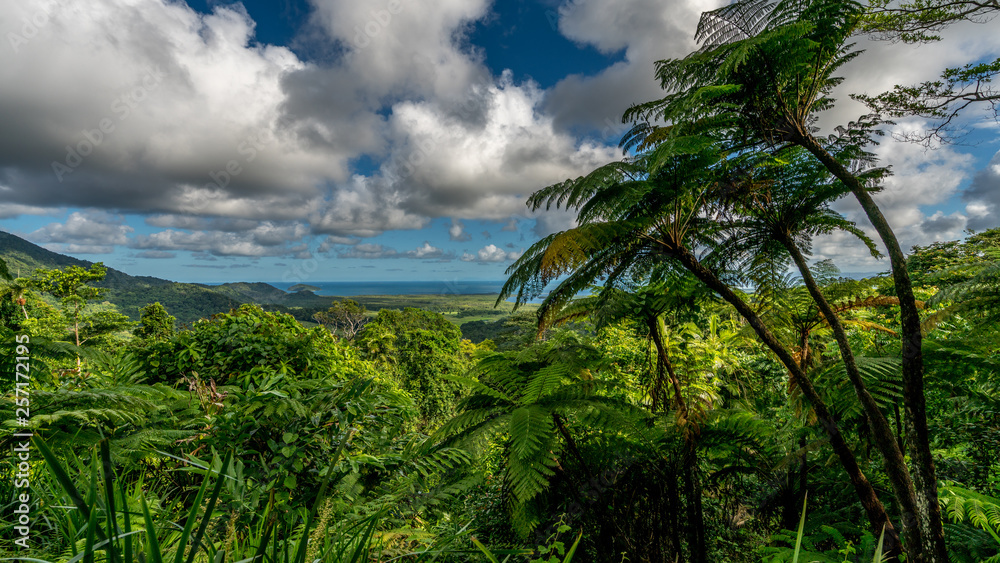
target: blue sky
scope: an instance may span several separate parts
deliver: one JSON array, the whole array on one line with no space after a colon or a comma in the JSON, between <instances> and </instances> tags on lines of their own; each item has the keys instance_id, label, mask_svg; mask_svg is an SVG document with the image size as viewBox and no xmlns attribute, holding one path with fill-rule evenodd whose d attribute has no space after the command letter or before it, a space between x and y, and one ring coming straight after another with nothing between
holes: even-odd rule
<instances>
[{"instance_id":1,"label":"blue sky","mask_svg":"<svg viewBox=\"0 0 1000 563\"><path fill-rule=\"evenodd\" d=\"M623 109L660 94L652 77L654 60L682 56L696 46L691 35L700 12L717 7L717 0L508 0L269 0L242 2L142 0L11 0L0 6L0 114L6 129L0 144L0 228L52 249L134 273L184 281L283 281L306 269L312 281L415 280L495 280L538 237L573 225L569 214L529 212L523 203L531 192L617 158ZM887 140L877 152L896 171L879 200L906 246L962 237L964 230L995 227L1000 197L999 128L986 113L967 113L968 143L927 149ZM820 123L826 130L859 116L866 108L848 99L847 92L876 92L933 78L941 69L1000 55L1000 34L994 24L953 26L940 44L917 47L858 39L867 52L845 68L839 103ZM845 272L885 270L856 244L835 235L816 242L817 257L832 257ZM858 210L847 199L837 207L850 218L859 218ZM918 129L923 123L903 120L896 132Z\"/></svg>"}]
</instances>

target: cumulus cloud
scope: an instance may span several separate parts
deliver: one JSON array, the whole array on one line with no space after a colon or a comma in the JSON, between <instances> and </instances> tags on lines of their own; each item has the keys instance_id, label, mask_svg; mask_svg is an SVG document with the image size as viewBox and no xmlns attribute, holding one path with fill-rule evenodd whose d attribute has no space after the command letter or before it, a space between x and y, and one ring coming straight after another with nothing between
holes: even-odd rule
<instances>
[{"instance_id":1,"label":"cumulus cloud","mask_svg":"<svg viewBox=\"0 0 1000 563\"><path fill-rule=\"evenodd\" d=\"M525 214L524 200L530 193L542 187L583 173L616 157L616 149L589 142L580 142L571 135L557 131L551 118L540 112L542 93L533 83L514 84L508 72L495 84L473 84L468 95L484 99L482 123L469 123L443 100L405 101L394 104L389 121L389 134L393 149L377 173L371 176L355 176L350 185L339 188L332 203L317 211L310 219L315 230L341 235L370 236L389 229L416 229L424 227L430 217L453 217L450 235L460 240L466 235L460 219L508 220L512 215Z\"/></svg>"},{"instance_id":2,"label":"cumulus cloud","mask_svg":"<svg viewBox=\"0 0 1000 563\"><path fill-rule=\"evenodd\" d=\"M627 128L621 124L621 116L630 105L658 98L663 94L654 78L654 62L665 58L682 57L696 48L694 31L701 13L720 6L725 2L714 0L683 0L676 2L662 2L655 0L626 0L611 2L596 0L576 0L560 5L558 27L564 36L579 43L591 45L605 53L624 51L624 59L593 76L571 75L559 82L547 95L545 106L560 128L600 131L602 137L615 137Z\"/></svg>"},{"instance_id":3,"label":"cumulus cloud","mask_svg":"<svg viewBox=\"0 0 1000 563\"><path fill-rule=\"evenodd\" d=\"M5 52L0 71L0 112L7 132L0 141L0 183L13 188L0 194L0 201L29 205L93 206L97 208L257 218L302 217L320 179L344 180L348 177L346 162L359 151L317 151L280 124L279 106L285 98L281 78L304 65L288 48L253 43L254 23L240 5L217 7L211 15L197 14L184 3L160 1L103 0L96 2L68 0L48 14L48 23L14 54ZM26 0L13 0L0 6L0 20L14 22L33 15L40 5Z\"/></svg>"},{"instance_id":4,"label":"cumulus cloud","mask_svg":"<svg viewBox=\"0 0 1000 563\"><path fill-rule=\"evenodd\" d=\"M422 246L414 250L406 252L407 257L421 259L442 259L452 257L441 249L433 246L428 242L426 240Z\"/></svg>"},{"instance_id":5,"label":"cumulus cloud","mask_svg":"<svg viewBox=\"0 0 1000 563\"><path fill-rule=\"evenodd\" d=\"M339 57L307 63L286 48L254 42L254 22L240 4L216 6L211 14L201 14L176 1L65 0L65 6L48 15L49 24L0 66L0 111L6 133L0 144L0 197L8 215L54 205L154 213L147 223L164 228L235 233L253 228L240 221L306 221L314 234L370 237L389 230L424 228L433 217L505 219L524 213L523 199L530 192L603 163L615 152L559 132L542 108L544 93L531 83L515 84L509 75L496 78L462 39L471 24L489 13L487 0L406 1L391 15L379 6L339 0L313 0L312 25L343 52ZM0 7L0 21L17 21L31 16L37 5L29 0L13 0ZM349 163L364 154L382 163L375 175L352 175Z\"/></svg>"},{"instance_id":6,"label":"cumulus cloud","mask_svg":"<svg viewBox=\"0 0 1000 563\"><path fill-rule=\"evenodd\" d=\"M18 204L4 204L0 206L0 220L16 218L22 215L56 215L60 214L60 210L51 208ZM3 191L3 186L0 186L0 191Z\"/></svg>"},{"instance_id":7,"label":"cumulus cloud","mask_svg":"<svg viewBox=\"0 0 1000 563\"><path fill-rule=\"evenodd\" d=\"M460 221L453 219L451 224L448 229L450 240L463 242L471 240L471 235L466 232L464 226Z\"/></svg>"},{"instance_id":8,"label":"cumulus cloud","mask_svg":"<svg viewBox=\"0 0 1000 563\"><path fill-rule=\"evenodd\" d=\"M187 251L203 253L213 256L231 256L254 257L296 255L303 257L309 257L305 243L292 244L293 241L301 241L308 233L308 228L300 224L278 224L270 222L257 223L254 228L241 231L208 230L188 232L172 229L135 237L127 243L133 248L143 250L170 251Z\"/></svg>"},{"instance_id":9,"label":"cumulus cloud","mask_svg":"<svg viewBox=\"0 0 1000 563\"><path fill-rule=\"evenodd\" d=\"M961 232L968 222L968 218L960 213L957 212L947 215L940 211L936 211L932 216L926 218L920 225L920 230L935 240L944 240L956 232Z\"/></svg>"},{"instance_id":10,"label":"cumulus cloud","mask_svg":"<svg viewBox=\"0 0 1000 563\"><path fill-rule=\"evenodd\" d=\"M894 174L885 180L883 190L873 196L895 233L904 252L914 245L925 245L935 241L961 238L968 221L967 216L957 212L949 214L937 211L928 216L924 209L941 205L957 194L959 188L969 175L973 159L970 155L957 152L953 147L945 145L930 150L917 144L889 141L874 148L881 164L890 166ZM871 271L888 268L888 263L875 261L862 244L845 232L818 237L814 250L816 254L834 259L844 271ZM880 240L860 206L851 195L835 203L834 207L860 226L873 240ZM893 131L902 134L922 128L925 124L916 120L898 124Z\"/></svg>"},{"instance_id":11,"label":"cumulus cloud","mask_svg":"<svg viewBox=\"0 0 1000 563\"><path fill-rule=\"evenodd\" d=\"M173 0L62 0L35 36L0 55L0 115L6 132L0 139L0 219L70 207L143 213L149 226L164 230L127 240L132 233L113 232L109 238L55 242L60 234L39 229L35 239L96 251L123 244L138 250L137 258L186 251L209 256L310 256L303 243L311 235L325 235L318 252L432 259L429 249L358 248L361 240L387 231L423 229L435 218L452 218L451 240L470 240L462 220L506 221L500 232L518 232L518 220L534 219L533 235L540 236L574 226L572 213L528 213L523 202L530 193L620 157L617 148L604 143L624 130L619 118L626 106L662 95L652 75L654 60L682 56L696 47L692 34L701 12L719 6L723 0L680 0L676 2L573 0L558 7L557 30L569 39L621 59L593 76L570 75L546 91L530 80L516 82L509 71L495 77L467 39L471 26L489 15L490 0L405 0L397 4L343 0L311 0L309 48L329 54L307 62L285 47L258 43L253 20L238 2L203 14ZM987 169L975 175L962 215L925 214L921 207L942 202L928 186L941 186L938 195L956 193L955 179L970 174L960 154L951 150L926 159L899 149L879 149L886 162L897 164L897 177L879 199L908 242L988 224L996 212L995 175ZM843 123L866 110L846 97L848 92L877 92L935 77L940 70L1000 51L1000 37L987 26L956 26L944 31L945 42L921 47L859 41L868 52L843 68L845 82L835 93L841 102L822 120L823 127ZM0 22L18 22L46 7L30 0L0 2ZM489 246L470 255L470 261L497 261ZM376 164L362 173L351 164L361 157Z\"/></svg>"},{"instance_id":12,"label":"cumulus cloud","mask_svg":"<svg viewBox=\"0 0 1000 563\"><path fill-rule=\"evenodd\" d=\"M352 246L360 243L361 239L357 238L329 235L324 237L317 249L318 252L323 253L328 253L340 245Z\"/></svg>"},{"instance_id":13,"label":"cumulus cloud","mask_svg":"<svg viewBox=\"0 0 1000 563\"><path fill-rule=\"evenodd\" d=\"M482 248L473 254L467 252L462 255L461 260L467 262L477 262L483 264L513 261L520 257L522 253L519 251L506 251L495 245L491 244Z\"/></svg>"},{"instance_id":14,"label":"cumulus cloud","mask_svg":"<svg viewBox=\"0 0 1000 563\"><path fill-rule=\"evenodd\" d=\"M97 254L113 253L114 246L127 243L127 235L135 230L131 226L125 225L123 217L98 210L87 210L89 211L72 212L64 223L52 223L31 233L29 237L49 248L61 252Z\"/></svg>"}]
</instances>

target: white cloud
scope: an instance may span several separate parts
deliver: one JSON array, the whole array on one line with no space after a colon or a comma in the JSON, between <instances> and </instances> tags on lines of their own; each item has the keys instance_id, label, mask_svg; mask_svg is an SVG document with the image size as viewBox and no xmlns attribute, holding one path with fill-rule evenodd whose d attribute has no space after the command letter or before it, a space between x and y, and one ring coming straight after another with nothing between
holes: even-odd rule
<instances>
[{"instance_id":1,"label":"white cloud","mask_svg":"<svg viewBox=\"0 0 1000 563\"><path fill-rule=\"evenodd\" d=\"M961 184L969 176L973 159L970 155L957 152L953 147L947 145L929 149L917 144L889 140L874 149L882 164L891 166L893 174L883 182L884 189L873 196L894 231L902 249L906 252L914 245L925 245L935 241L961 238L969 220L960 212L946 214L936 210L927 215L925 210L945 203L956 195ZM843 233L818 237L815 250L818 255L834 259L844 271L870 271L889 268L888 263L871 258L866 248L852 237ZM873 240L880 241L860 206L851 195L835 203L834 207L860 226ZM925 125L921 122L912 121L895 126L894 130L900 133L917 130Z\"/></svg>"},{"instance_id":2,"label":"white cloud","mask_svg":"<svg viewBox=\"0 0 1000 563\"><path fill-rule=\"evenodd\" d=\"M98 210L87 210L89 211L72 212L64 223L52 223L29 234L29 238L53 250L60 252L104 254L113 252L114 246L126 243L128 234L134 231L132 227L125 225L123 217Z\"/></svg>"},{"instance_id":3,"label":"white cloud","mask_svg":"<svg viewBox=\"0 0 1000 563\"><path fill-rule=\"evenodd\" d=\"M509 73L493 77L479 52L465 40L473 24L489 15L490 0L312 1L310 48L338 54L306 63L287 48L257 43L253 23L240 3L218 7L206 16L172 0L61 0L31 40L0 49L0 116L6 133L0 139L0 218L46 213L58 206L148 213L147 224L165 230L120 243L121 237L72 243L93 250L124 243L147 252L189 251L238 256L308 255L299 242L309 235L328 235L318 249L323 253L387 231L423 229L438 217L452 218L449 237L467 238L462 220L507 221L501 231L517 231L519 218L535 218L534 233L539 236L574 226L572 213L528 213L523 201L537 189L589 171L620 156L616 148L578 138L574 130L603 130L607 137L625 129L618 121L626 106L662 95L653 75L654 60L683 56L695 47L693 31L701 12L718 6L722 0L680 0L676 2L572 0L558 8L558 28L567 38L609 53L623 53L623 60L591 76L568 76L547 92L531 81L516 82ZM967 161L952 148L926 157L886 142L879 152L898 172L879 201L910 244L956 232L965 216L967 226L984 225L996 210L988 170L975 177L964 214L937 215L920 207L938 205L957 190L957 179L969 174ZM863 113L865 108L847 98L847 92L875 92L936 77L940 70L1000 51L1000 37L987 26L961 25L945 30L946 42L922 47L861 41L868 52L845 67L837 109L822 117L826 129ZM47 5L29 0L10 0L0 5L0 27L29 18ZM374 172L358 175L350 163L363 155L380 164ZM366 254L401 257L430 250L423 247L414 250L372 249ZM472 261L490 261L500 254L480 251L469 255ZM61 182L51 163L62 165Z\"/></svg>"},{"instance_id":4,"label":"white cloud","mask_svg":"<svg viewBox=\"0 0 1000 563\"><path fill-rule=\"evenodd\" d=\"M630 105L659 98L664 94L654 78L654 62L661 59L682 57L698 47L694 40L694 31L702 12L723 5L719 0L682 0L671 2L652 0L623 0L612 2L597 0L574 0L559 7L559 29L566 37L580 43L591 45L606 53L624 50L624 59L593 76L571 75L565 78L548 93L545 108L555 119L559 127L580 127L602 131L602 136L614 136L627 128L620 123L622 114Z\"/></svg>"},{"instance_id":5,"label":"white cloud","mask_svg":"<svg viewBox=\"0 0 1000 563\"><path fill-rule=\"evenodd\" d=\"M51 208L18 204L4 204L0 206L0 219L10 219L18 217L22 215L56 215L60 214L60 210Z\"/></svg>"},{"instance_id":6,"label":"white cloud","mask_svg":"<svg viewBox=\"0 0 1000 563\"><path fill-rule=\"evenodd\" d=\"M155 250L149 250L136 253L135 256L139 258L152 259L168 259L176 257L178 255L174 252Z\"/></svg>"},{"instance_id":7,"label":"white cloud","mask_svg":"<svg viewBox=\"0 0 1000 563\"><path fill-rule=\"evenodd\" d=\"M356 244L352 247L343 249L337 252L338 258L379 259L404 258L424 260L450 261L455 258L454 253L446 252L425 241L422 246L412 250L401 252L381 244L365 243Z\"/></svg>"},{"instance_id":8,"label":"white cloud","mask_svg":"<svg viewBox=\"0 0 1000 563\"><path fill-rule=\"evenodd\" d=\"M187 251L205 253L214 256L235 256L252 257L298 255L302 257L309 257L304 243L292 244L303 239L308 233L308 228L301 224L279 224L268 222L263 222L250 229L239 231L203 230L188 232L172 229L135 237L128 244L133 248L143 250L170 251Z\"/></svg>"},{"instance_id":9,"label":"white cloud","mask_svg":"<svg viewBox=\"0 0 1000 563\"><path fill-rule=\"evenodd\" d=\"M463 242L471 240L471 235L466 232L464 226L460 221L453 219L451 224L448 229L450 240Z\"/></svg>"},{"instance_id":10,"label":"white cloud","mask_svg":"<svg viewBox=\"0 0 1000 563\"><path fill-rule=\"evenodd\" d=\"M515 260L521 256L522 251L505 251L501 248L493 244L489 244L476 252L476 254L472 254L467 252L462 255L461 260L467 262L490 263L506 262Z\"/></svg>"}]
</instances>

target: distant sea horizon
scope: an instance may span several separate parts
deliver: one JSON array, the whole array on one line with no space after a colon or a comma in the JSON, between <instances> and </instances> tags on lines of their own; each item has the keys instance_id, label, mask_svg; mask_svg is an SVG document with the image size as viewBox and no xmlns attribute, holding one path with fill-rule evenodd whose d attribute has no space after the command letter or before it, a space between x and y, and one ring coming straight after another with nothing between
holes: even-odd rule
<instances>
[{"instance_id":1,"label":"distant sea horizon","mask_svg":"<svg viewBox=\"0 0 1000 563\"><path fill-rule=\"evenodd\" d=\"M505 281L501 280L488 280L486 281L337 281L293 282L263 282L285 291L298 283L319 288L315 293L321 296L336 296L345 297L369 295L498 295Z\"/></svg>"}]
</instances>

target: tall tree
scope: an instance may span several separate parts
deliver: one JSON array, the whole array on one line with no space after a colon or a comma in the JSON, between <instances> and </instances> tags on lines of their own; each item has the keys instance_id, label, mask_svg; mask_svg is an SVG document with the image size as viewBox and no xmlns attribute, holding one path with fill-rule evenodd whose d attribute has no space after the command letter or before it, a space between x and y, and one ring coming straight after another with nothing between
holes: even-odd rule
<instances>
[{"instance_id":1,"label":"tall tree","mask_svg":"<svg viewBox=\"0 0 1000 563\"><path fill-rule=\"evenodd\" d=\"M26 320L28 316L25 306L26 301L25 294L27 287L23 280L16 279L11 275L5 262L0 259L0 322L12 328L20 327L16 311L18 307Z\"/></svg>"},{"instance_id":2,"label":"tall tree","mask_svg":"<svg viewBox=\"0 0 1000 563\"><path fill-rule=\"evenodd\" d=\"M353 340L369 319L366 308L355 301L350 299L336 300L327 311L316 312L313 316L314 320L326 327L333 332L339 332L347 340Z\"/></svg>"},{"instance_id":3,"label":"tall tree","mask_svg":"<svg viewBox=\"0 0 1000 563\"><path fill-rule=\"evenodd\" d=\"M874 256L880 255L874 243L854 224L830 209L829 204L843 194L843 188L829 178L828 174L813 161L802 159L802 151L786 151L787 162L775 163L765 158L766 165L730 167L717 197L731 216L726 228L730 235L722 245L726 253L747 256L748 261L769 253L772 245L778 245L790 256L819 312L816 321L826 324L832 331L840 352L845 371L870 425L875 444L885 463L885 468L902 513L914 513L918 510L913 481L907 468L901 447L885 414L866 386L839 314L846 309L837 310L826 297L807 263L813 236L840 230L852 234L863 242ZM800 364L805 371L810 362L809 332L803 329L800 334ZM904 524L903 533L907 543L911 545L920 541L919 529ZM891 297L879 304L888 304L899 300Z\"/></svg>"},{"instance_id":4,"label":"tall tree","mask_svg":"<svg viewBox=\"0 0 1000 563\"><path fill-rule=\"evenodd\" d=\"M160 340L169 338L175 334L175 328L176 318L169 314L166 308L158 302L154 302L143 307L140 312L140 317L139 326L134 330L134 334L138 337L154 340Z\"/></svg>"},{"instance_id":5,"label":"tall tree","mask_svg":"<svg viewBox=\"0 0 1000 563\"><path fill-rule=\"evenodd\" d=\"M570 297L603 276L612 284L622 280L641 278L654 267L661 267L665 261L688 271L737 310L767 347L778 357L813 408L853 486L875 532L885 529L889 553L899 553L898 535L874 489L860 467L829 409L792 354L771 331L754 309L725 280L740 281L732 272L710 266L719 263L723 256L709 254L700 258L695 254L706 247L712 248L719 230L715 210L709 204L709 192L716 180L714 168L725 156L710 146L694 154L666 158L653 154L604 166L586 176L540 190L528 200L533 208L564 204L578 209L578 227L545 237L530 248L508 270L510 277L501 291L500 301L517 291L517 303L524 303L550 281L565 276L564 280L549 293L553 303Z\"/></svg>"},{"instance_id":6,"label":"tall tree","mask_svg":"<svg viewBox=\"0 0 1000 563\"><path fill-rule=\"evenodd\" d=\"M69 266L64 270L39 268L27 283L28 287L33 288L59 299L71 330L74 344L78 347L89 339L122 329L128 326L128 318L114 311L100 311L87 315L84 310L88 302L97 299L108 290L87 285L90 283L103 280L106 275L107 270L103 263L97 262L88 269L77 266ZM82 361L78 353L77 358L77 372L82 368Z\"/></svg>"},{"instance_id":7,"label":"tall tree","mask_svg":"<svg viewBox=\"0 0 1000 563\"><path fill-rule=\"evenodd\" d=\"M814 125L818 113L833 106L829 93L842 80L834 75L840 67L860 54L848 42L866 12L861 4L836 0L784 1L773 4L762 0L743 0L702 15L696 36L704 47L684 58L658 61L656 74L667 94L664 98L631 107L624 118L636 124L624 140L625 147L653 148L660 159L713 142L722 142L733 151L781 152L795 145L808 151L854 195L885 246L890 262L896 292L900 300L904 406L918 512L904 515L904 520L920 529L920 544L911 546L911 561L947 562L933 457L930 450L924 390L921 323L904 255L893 230L870 194L878 185L856 171L872 161L863 148L872 141L877 120L863 119L843 129L840 135L828 140L817 137ZM671 126L656 126L665 121Z\"/></svg>"}]
</instances>

